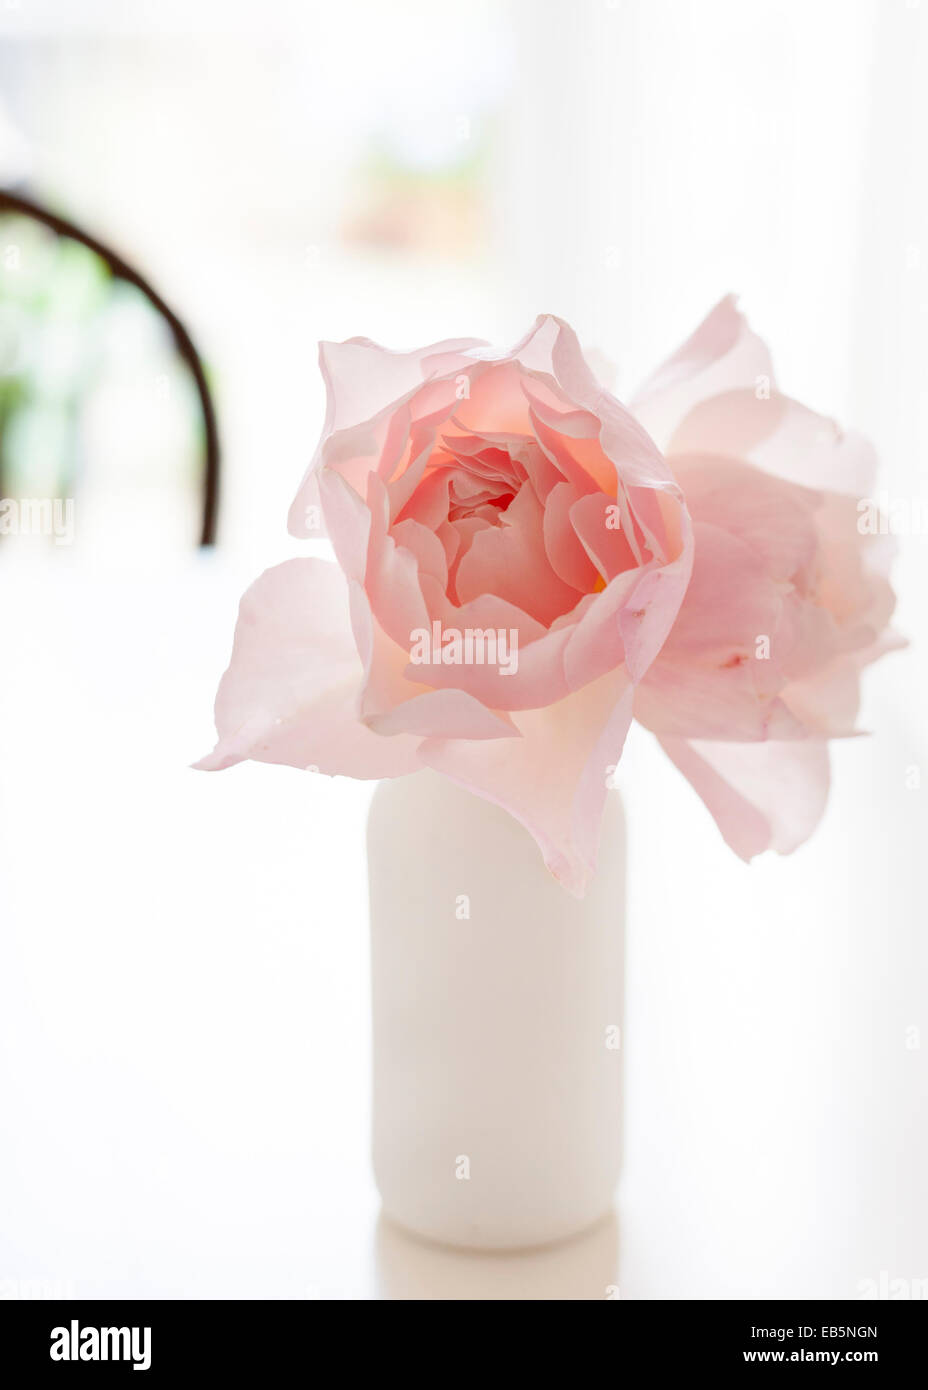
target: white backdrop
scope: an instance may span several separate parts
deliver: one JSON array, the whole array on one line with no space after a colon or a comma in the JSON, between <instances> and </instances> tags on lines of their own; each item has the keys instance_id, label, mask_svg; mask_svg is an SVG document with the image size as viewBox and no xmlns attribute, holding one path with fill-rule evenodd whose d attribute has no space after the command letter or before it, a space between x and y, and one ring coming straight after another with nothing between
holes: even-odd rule
<instances>
[{"instance_id":1,"label":"white backdrop","mask_svg":"<svg viewBox=\"0 0 928 1390\"><path fill-rule=\"evenodd\" d=\"M700 803L644 736L631 742L620 779L632 836L626 1079L626 1152L617 1223L564 1250L494 1262L427 1250L380 1225L367 1160L368 1048L363 823L369 788L256 766L206 778L185 767L211 743L210 701L227 654L238 594L255 571L297 549L284 535L284 514L322 416L314 342L361 332L400 347L463 332L509 341L543 308L565 316L615 363L621 395L725 293L739 290L791 393L871 433L885 460L885 487L904 500L921 495L924 474L928 215L924 169L928 7L903 0L744 4L726 0L447 5L264 5L256 42L252 6L33 3L3 14L2 103L34 182L131 249L189 316L214 366L227 449L223 545L213 558L148 553L98 509L73 552L0 555L6 653L0 699L0 1294L316 1297L601 1297L615 1283L626 1298L862 1296L871 1280L928 1278L925 871L925 748L926 536L901 536L900 624L915 642L868 675L864 722L875 734L836 749L833 800L821 831L793 857L744 867L730 855ZM338 239L339 212L360 134L381 119L408 146L423 123L452 128L463 110L490 132L483 188L491 235L481 256L361 250Z\"/></svg>"}]
</instances>

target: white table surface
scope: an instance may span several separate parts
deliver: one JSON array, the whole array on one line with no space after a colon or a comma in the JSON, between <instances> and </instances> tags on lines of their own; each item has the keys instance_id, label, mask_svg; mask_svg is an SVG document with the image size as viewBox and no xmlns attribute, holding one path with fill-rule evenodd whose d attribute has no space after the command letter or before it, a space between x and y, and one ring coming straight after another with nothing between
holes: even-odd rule
<instances>
[{"instance_id":1,"label":"white table surface","mask_svg":"<svg viewBox=\"0 0 928 1390\"><path fill-rule=\"evenodd\" d=\"M727 850L695 797L644 736L632 741L622 776L631 834L624 1172L614 1220L574 1243L535 1254L484 1257L428 1248L381 1222L368 1160L369 1050L364 819L371 786L249 764L220 775L195 774L187 765L211 744L211 697L226 660L243 575L219 557L186 557L152 570L93 567L75 554L54 565L0 557L4 644L0 690L0 1296L328 1298L603 1298L616 1285L622 1298L859 1297L871 1279L928 1277L928 1029L925 912L927 764L918 790L905 785L924 736L905 708L906 655L874 675L876 735L839 748L831 810L814 840L790 859L743 867Z\"/></svg>"}]
</instances>

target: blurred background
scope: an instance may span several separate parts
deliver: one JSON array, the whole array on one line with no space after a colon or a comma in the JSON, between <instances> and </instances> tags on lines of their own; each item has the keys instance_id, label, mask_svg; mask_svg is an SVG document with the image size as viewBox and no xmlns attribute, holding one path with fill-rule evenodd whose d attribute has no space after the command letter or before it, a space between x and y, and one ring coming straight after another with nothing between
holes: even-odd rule
<instances>
[{"instance_id":1,"label":"blurred background","mask_svg":"<svg viewBox=\"0 0 928 1390\"><path fill-rule=\"evenodd\" d=\"M200 548L207 427L195 380L164 314L95 250L0 202L0 607L6 639L0 677L0 1296L498 1297L591 1298L866 1297L871 1286L928 1294L928 1030L925 886L928 536L911 521L924 497L928 432L928 5L912 0L424 0L245 3L0 0L0 189L32 200L117 255L179 318L196 346L223 450L215 547ZM363 824L370 787L249 765L214 779L186 768L211 745L213 688L227 660L239 593L264 565L320 548L288 539L285 516L323 420L316 342L360 334L397 348L469 334L508 346L541 310L563 315L612 366L621 398L731 289L771 346L783 389L873 437L883 460L881 486L901 517L898 624L913 644L867 675L863 725L875 733L835 749L832 803L822 829L791 859L743 867L726 849L700 803L644 738L632 740L620 780L632 837L626 1080L626 1161L617 1224L566 1251L491 1261L427 1250L380 1225L367 1159L368 1045Z\"/></svg>"}]
</instances>

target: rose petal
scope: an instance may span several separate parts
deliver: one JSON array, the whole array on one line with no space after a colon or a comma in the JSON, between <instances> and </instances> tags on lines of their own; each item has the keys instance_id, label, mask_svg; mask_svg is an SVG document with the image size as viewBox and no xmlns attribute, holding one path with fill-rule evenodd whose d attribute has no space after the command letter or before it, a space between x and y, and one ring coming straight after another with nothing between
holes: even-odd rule
<instances>
[{"instance_id":1,"label":"rose petal","mask_svg":"<svg viewBox=\"0 0 928 1390\"><path fill-rule=\"evenodd\" d=\"M396 422L398 409L415 395L431 376L453 377L455 371L466 372L474 365L469 352L482 346L479 340L467 339L448 340L408 352L394 352L364 338L354 338L341 343L321 342L318 357L327 392L326 416L319 443L291 507L289 521L291 534L301 537L318 534L306 525L306 509L319 503L319 480L316 474L328 458L337 458L345 476L360 487L365 473L377 465L385 447L388 431ZM421 411L435 410L435 399L424 396ZM448 395L448 412L453 408L453 395ZM412 416L407 414L405 424L408 429Z\"/></svg>"},{"instance_id":2,"label":"rose petal","mask_svg":"<svg viewBox=\"0 0 928 1390\"><path fill-rule=\"evenodd\" d=\"M773 368L769 353L764 343L751 329L737 307L736 296L729 295L720 301L686 342L645 381L630 403L632 411L659 446L664 449L682 419L700 402L729 390L746 387L753 391L759 385L773 385Z\"/></svg>"},{"instance_id":3,"label":"rose petal","mask_svg":"<svg viewBox=\"0 0 928 1390\"><path fill-rule=\"evenodd\" d=\"M545 501L543 527L545 550L552 568L562 581L584 594L592 592L599 576L586 547L582 544L571 518L571 508L580 499L576 488L566 481L553 486Z\"/></svg>"},{"instance_id":4,"label":"rose petal","mask_svg":"<svg viewBox=\"0 0 928 1390\"><path fill-rule=\"evenodd\" d=\"M817 739L783 743L734 744L661 737L661 745L684 774L712 814L727 844L745 861L770 848L784 855L792 852L809 837L821 819L827 800L830 779L827 742Z\"/></svg>"},{"instance_id":5,"label":"rose petal","mask_svg":"<svg viewBox=\"0 0 928 1390\"><path fill-rule=\"evenodd\" d=\"M665 448L676 474L679 454L714 454L744 460L782 479L812 489L824 489L856 497L873 494L876 472L876 457L872 446L863 436L842 430L835 422L774 391L758 396L754 390L731 390L697 403L682 420Z\"/></svg>"},{"instance_id":6,"label":"rose petal","mask_svg":"<svg viewBox=\"0 0 928 1390\"><path fill-rule=\"evenodd\" d=\"M683 488L691 517L696 524L707 523L740 539L759 557L772 580L793 583L803 594L814 584L819 538L816 514L822 503L821 494L791 484L744 463L708 455L687 455L673 459L675 472Z\"/></svg>"},{"instance_id":7,"label":"rose petal","mask_svg":"<svg viewBox=\"0 0 928 1390\"><path fill-rule=\"evenodd\" d=\"M362 671L349 620L347 586L336 565L317 558L293 559L265 572L247 591L241 602L230 665L221 682L216 701L217 745L196 767L205 770L220 770L248 758L365 779L400 775L417 769L417 737L386 738L371 732L357 717Z\"/></svg>"},{"instance_id":8,"label":"rose petal","mask_svg":"<svg viewBox=\"0 0 928 1390\"><path fill-rule=\"evenodd\" d=\"M503 807L526 827L539 844L549 869L570 892L582 897L588 879L594 871L609 768L618 762L631 717L631 686L624 672L614 671L547 708L515 713L512 719L523 737L478 743L449 740L425 740L420 750L422 761L468 789Z\"/></svg>"},{"instance_id":9,"label":"rose petal","mask_svg":"<svg viewBox=\"0 0 928 1390\"><path fill-rule=\"evenodd\" d=\"M644 676L636 694L635 713L640 722L659 734L711 739L756 740L802 737L804 730L779 697L788 680L778 662L777 635L784 620L784 596L754 548L720 528L701 522L694 525L695 557L690 585L666 643Z\"/></svg>"},{"instance_id":10,"label":"rose petal","mask_svg":"<svg viewBox=\"0 0 928 1390\"><path fill-rule=\"evenodd\" d=\"M459 600L464 605L484 593L508 600L547 626L559 615L572 609L578 598L577 590L560 579L550 564L544 545L544 511L530 484L525 484L501 517L500 524L475 534L469 549L459 563L456 574L456 587Z\"/></svg>"},{"instance_id":11,"label":"rose petal","mask_svg":"<svg viewBox=\"0 0 928 1390\"><path fill-rule=\"evenodd\" d=\"M519 731L508 714L492 711L472 696L459 689L429 690L412 698L382 714L369 716L365 721L370 728L383 735L410 733L431 737L467 739L491 739L519 737Z\"/></svg>"}]
</instances>

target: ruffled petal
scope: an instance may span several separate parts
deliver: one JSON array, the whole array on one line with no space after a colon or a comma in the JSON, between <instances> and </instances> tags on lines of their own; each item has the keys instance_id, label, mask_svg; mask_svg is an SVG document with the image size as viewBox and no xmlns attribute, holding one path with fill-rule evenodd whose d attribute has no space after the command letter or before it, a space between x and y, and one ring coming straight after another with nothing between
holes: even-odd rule
<instances>
[{"instance_id":1,"label":"ruffled petal","mask_svg":"<svg viewBox=\"0 0 928 1390\"><path fill-rule=\"evenodd\" d=\"M815 582L819 542L818 513L822 503L821 494L785 481L735 459L704 454L686 455L674 459L675 474L683 487L691 517L696 524L708 523L742 540L762 562L771 579L793 585L804 594Z\"/></svg>"},{"instance_id":2,"label":"ruffled petal","mask_svg":"<svg viewBox=\"0 0 928 1390\"><path fill-rule=\"evenodd\" d=\"M563 613L571 610L579 599L578 591L559 577L551 565L544 544L544 511L531 485L525 484L500 519L500 524L478 532L456 570L456 587L459 600L463 605L483 594L491 594L511 602L546 626Z\"/></svg>"},{"instance_id":3,"label":"ruffled petal","mask_svg":"<svg viewBox=\"0 0 928 1390\"><path fill-rule=\"evenodd\" d=\"M326 386L326 414L320 441L290 509L289 522L290 533L301 538L319 534L307 521L308 509L320 505L318 472L325 462L337 463L343 475L363 492L364 474L377 466L384 453L391 428L409 431L413 422L412 413L402 409L432 377L453 381L455 372L465 372L474 365L470 352L483 346L479 339L446 340L411 352L394 352L362 337L339 343L321 342L318 361ZM421 398L418 416L451 414L455 399L453 388L444 392L441 404L427 392ZM400 450L403 440L395 439L395 449Z\"/></svg>"},{"instance_id":4,"label":"ruffled petal","mask_svg":"<svg viewBox=\"0 0 928 1390\"><path fill-rule=\"evenodd\" d=\"M754 547L730 533L704 522L695 525L695 561L690 586L669 636L639 685L634 708L639 722L658 734L710 739L757 740L803 737L804 729L779 697L788 680L778 660L777 635L787 614L783 593Z\"/></svg>"},{"instance_id":5,"label":"ruffled petal","mask_svg":"<svg viewBox=\"0 0 928 1390\"><path fill-rule=\"evenodd\" d=\"M676 474L678 455L713 454L746 461L774 476L811 489L822 489L858 498L873 493L878 462L871 442L853 431L845 431L833 420L822 416L773 389L759 394L751 388L723 392L695 405L677 426L665 449Z\"/></svg>"},{"instance_id":6,"label":"ruffled petal","mask_svg":"<svg viewBox=\"0 0 928 1390\"><path fill-rule=\"evenodd\" d=\"M827 802L830 780L828 750L825 740L812 738L802 741L746 744L661 737L661 745L704 801L729 846L746 862L768 848L784 855L792 852L809 837L821 819Z\"/></svg>"},{"instance_id":7,"label":"ruffled petal","mask_svg":"<svg viewBox=\"0 0 928 1390\"><path fill-rule=\"evenodd\" d=\"M581 541L571 517L571 508L579 499L579 494L573 485L565 481L555 485L549 492L545 501L543 525L545 549L552 568L562 581L584 594L593 592L599 576L587 550Z\"/></svg>"},{"instance_id":8,"label":"ruffled petal","mask_svg":"<svg viewBox=\"0 0 928 1390\"><path fill-rule=\"evenodd\" d=\"M430 737L468 739L491 739L519 737L519 730L505 712L491 710L466 692L455 688L427 691L395 706L383 714L370 716L365 720L370 728L381 734L413 733Z\"/></svg>"},{"instance_id":9,"label":"ruffled petal","mask_svg":"<svg viewBox=\"0 0 928 1390\"><path fill-rule=\"evenodd\" d=\"M219 770L249 759L368 779L402 775L420 767L416 754L419 739L404 735L390 738L371 732L359 719L358 708L363 670L351 630L346 580L334 564L317 558L293 559L265 572L243 596L230 664L220 684L215 709L218 740L214 751L195 765L202 770Z\"/></svg>"},{"instance_id":10,"label":"ruffled petal","mask_svg":"<svg viewBox=\"0 0 928 1390\"><path fill-rule=\"evenodd\" d=\"M773 369L770 354L762 340L753 332L737 307L737 298L730 294L720 301L686 342L645 381L630 403L631 410L661 449L665 449L678 425L694 406L709 398L737 388L762 389L773 388Z\"/></svg>"},{"instance_id":11,"label":"ruffled petal","mask_svg":"<svg viewBox=\"0 0 928 1390\"><path fill-rule=\"evenodd\" d=\"M422 762L505 809L529 830L539 845L548 868L562 884L577 896L582 896L595 865L610 768L618 761L631 718L631 685L623 671L613 671L547 708L518 712L512 716L522 738L479 742L427 739L419 749Z\"/></svg>"}]
</instances>

